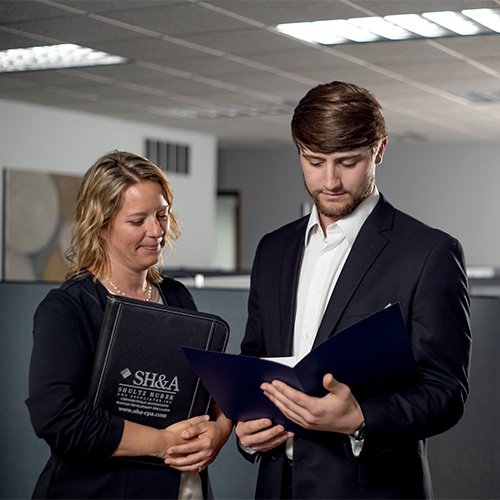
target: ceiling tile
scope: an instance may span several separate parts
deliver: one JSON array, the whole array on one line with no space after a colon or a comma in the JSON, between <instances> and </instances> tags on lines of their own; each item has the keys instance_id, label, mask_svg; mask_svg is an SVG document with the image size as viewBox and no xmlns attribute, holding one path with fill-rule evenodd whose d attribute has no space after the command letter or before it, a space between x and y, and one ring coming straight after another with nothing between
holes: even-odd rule
<instances>
[{"instance_id":1,"label":"ceiling tile","mask_svg":"<svg viewBox=\"0 0 500 500\"><path fill-rule=\"evenodd\" d=\"M474 58L500 58L500 34L492 34L490 35L447 38L436 40L434 41L467 57ZM500 9L500 4L496 7Z\"/></svg>"},{"instance_id":2,"label":"ceiling tile","mask_svg":"<svg viewBox=\"0 0 500 500\"><path fill-rule=\"evenodd\" d=\"M471 6L471 1L453 0L213 0L198 2L187 0L52 0L48 2L0 0L0 49L64 42L81 44L129 58L128 64L35 72L0 74L0 98L33 103L189 129L216 135L222 143L280 142L290 144L288 115L186 120L165 115L173 108L249 106L266 103L289 103L292 107L313 85L337 79L357 83L372 90L382 103L394 140L467 140L487 137L491 140L500 140L499 111L497 104L478 105L456 97L459 92L498 91L500 87L500 35L453 37L445 39L339 45L328 47L304 43L278 33L273 28L277 23L295 21L436 10L458 10ZM499 8L497 0L474 0L474 7Z\"/></svg>"},{"instance_id":3,"label":"ceiling tile","mask_svg":"<svg viewBox=\"0 0 500 500\"><path fill-rule=\"evenodd\" d=\"M9 0L3 0L1 3L1 25L11 25L31 20L40 21L44 19L59 18L66 16L70 16L71 14L56 7L36 1L30 0L17 1Z\"/></svg>"},{"instance_id":4,"label":"ceiling tile","mask_svg":"<svg viewBox=\"0 0 500 500\"><path fill-rule=\"evenodd\" d=\"M78 15L68 16L70 17L45 19L8 24L10 28L14 28L22 31L50 38L56 40L60 43L70 41L73 43L87 45L97 41L102 41L116 39L125 39L135 37L138 35L130 30L115 26L112 26L96 20L83 17Z\"/></svg>"},{"instance_id":5,"label":"ceiling tile","mask_svg":"<svg viewBox=\"0 0 500 500\"><path fill-rule=\"evenodd\" d=\"M437 62L447 60L451 57L432 46L425 40L409 40L404 41L399 41L368 43L355 43L343 45L339 45L332 47L334 51L347 56L352 56L366 61L371 64L378 64L386 62L405 62L409 64L414 64L420 61L426 62Z\"/></svg>"},{"instance_id":6,"label":"ceiling tile","mask_svg":"<svg viewBox=\"0 0 500 500\"><path fill-rule=\"evenodd\" d=\"M261 22L267 25L274 26L280 23L310 21L323 19L342 18L353 17L359 15L359 10L342 2L327 0L237 0L216 0L207 2L215 6Z\"/></svg>"},{"instance_id":7,"label":"ceiling tile","mask_svg":"<svg viewBox=\"0 0 500 500\"><path fill-rule=\"evenodd\" d=\"M471 0L406 0L402 1L392 0L355 0L356 4L379 15L398 14L432 12L447 10L458 11L468 8L478 8L487 7L491 8L495 1L489 0L473 0L473 6L471 6Z\"/></svg>"},{"instance_id":8,"label":"ceiling tile","mask_svg":"<svg viewBox=\"0 0 500 500\"><path fill-rule=\"evenodd\" d=\"M193 3L170 2L164 3L159 7L146 7L139 10L124 10L113 12L108 12L105 16L172 36L204 34L216 32L221 33L234 31L247 28L246 24Z\"/></svg>"},{"instance_id":9,"label":"ceiling tile","mask_svg":"<svg viewBox=\"0 0 500 500\"><path fill-rule=\"evenodd\" d=\"M219 33L205 35L183 36L182 39L192 42L231 54L236 55L246 55L279 52L296 47L297 49L301 47L300 43L277 34L249 27L237 32Z\"/></svg>"}]
</instances>

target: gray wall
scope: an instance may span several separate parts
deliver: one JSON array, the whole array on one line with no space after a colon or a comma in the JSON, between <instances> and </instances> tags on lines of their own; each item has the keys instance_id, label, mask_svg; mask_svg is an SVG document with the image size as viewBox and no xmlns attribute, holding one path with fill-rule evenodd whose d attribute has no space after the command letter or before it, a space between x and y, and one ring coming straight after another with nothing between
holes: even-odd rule
<instances>
[{"instance_id":1,"label":"gray wall","mask_svg":"<svg viewBox=\"0 0 500 500\"><path fill-rule=\"evenodd\" d=\"M494 143L406 144L390 142L382 164L377 169L377 183L380 190L397 207L431 225L444 230L459 238L465 249L468 265L491 265L500 268L500 233L497 222L500 206L498 187L500 183L500 144ZM219 189L240 190L242 197L242 268L250 269L258 241L263 234L299 217L301 204L310 199L304 188L297 151L291 142L289 147L270 149L228 149L219 152Z\"/></svg>"},{"instance_id":2,"label":"gray wall","mask_svg":"<svg viewBox=\"0 0 500 500\"><path fill-rule=\"evenodd\" d=\"M300 216L301 203L308 200L308 195L304 187L295 146L291 143L290 147L270 149L260 148L224 150L219 151L218 170L218 184L219 190L238 190L241 194L241 264L243 269L250 270L256 247L261 237L266 233Z\"/></svg>"}]
</instances>

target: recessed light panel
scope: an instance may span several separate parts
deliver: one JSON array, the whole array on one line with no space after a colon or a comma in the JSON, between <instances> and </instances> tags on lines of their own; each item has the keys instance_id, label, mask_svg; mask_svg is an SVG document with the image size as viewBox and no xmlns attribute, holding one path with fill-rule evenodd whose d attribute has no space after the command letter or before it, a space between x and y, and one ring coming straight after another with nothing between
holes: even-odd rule
<instances>
[{"instance_id":1,"label":"recessed light panel","mask_svg":"<svg viewBox=\"0 0 500 500\"><path fill-rule=\"evenodd\" d=\"M462 14L457 12L447 11L443 11L439 12L429 12L421 14L423 17L435 23L440 25L449 30L463 36L475 35L482 31L480 26L476 23L472 21Z\"/></svg>"},{"instance_id":2,"label":"recessed light panel","mask_svg":"<svg viewBox=\"0 0 500 500\"><path fill-rule=\"evenodd\" d=\"M462 14L470 18L491 30L500 33L500 9L491 9L483 8L481 9L467 9L462 11Z\"/></svg>"},{"instance_id":3,"label":"recessed light panel","mask_svg":"<svg viewBox=\"0 0 500 500\"><path fill-rule=\"evenodd\" d=\"M310 21L302 23L285 23L277 25L277 30L304 41L326 45L331 45L358 42L370 42L394 40L403 40L423 38L434 38L456 36L465 36L500 33L500 9L467 9L460 12L449 11L429 12L421 14L387 15L383 17L376 16L372 17Z\"/></svg>"},{"instance_id":4,"label":"recessed light panel","mask_svg":"<svg viewBox=\"0 0 500 500\"><path fill-rule=\"evenodd\" d=\"M360 18L355 18L349 19L349 22L357 26L362 29L390 40L401 40L413 37L413 33L399 26L388 21L381 17L362 17Z\"/></svg>"},{"instance_id":5,"label":"recessed light panel","mask_svg":"<svg viewBox=\"0 0 500 500\"><path fill-rule=\"evenodd\" d=\"M319 21L312 23L317 30L316 41L322 44L332 44L332 37L336 38L341 37L346 41L363 42L369 42L374 41L378 38L377 35L369 31L363 29L345 20L327 20L325 21Z\"/></svg>"},{"instance_id":6,"label":"recessed light panel","mask_svg":"<svg viewBox=\"0 0 500 500\"><path fill-rule=\"evenodd\" d=\"M256 116L291 114L295 107L294 103L283 102L283 103L268 104L258 103L249 106L239 105L235 105L227 107L221 106L215 106L210 108L204 107L192 106L188 108L172 108L150 107L149 111L156 114L185 119L212 118L226 118Z\"/></svg>"},{"instance_id":7,"label":"recessed light panel","mask_svg":"<svg viewBox=\"0 0 500 500\"><path fill-rule=\"evenodd\" d=\"M75 67L105 65L126 63L127 59L114 55L73 44L59 44L61 45L41 46L26 48L17 48L0 51L0 73L38 70L57 69Z\"/></svg>"},{"instance_id":8,"label":"recessed light panel","mask_svg":"<svg viewBox=\"0 0 500 500\"><path fill-rule=\"evenodd\" d=\"M430 21L417 14L405 14L401 15L389 15L384 17L385 20L423 37L430 38L443 37L451 34L450 32L441 26Z\"/></svg>"}]
</instances>

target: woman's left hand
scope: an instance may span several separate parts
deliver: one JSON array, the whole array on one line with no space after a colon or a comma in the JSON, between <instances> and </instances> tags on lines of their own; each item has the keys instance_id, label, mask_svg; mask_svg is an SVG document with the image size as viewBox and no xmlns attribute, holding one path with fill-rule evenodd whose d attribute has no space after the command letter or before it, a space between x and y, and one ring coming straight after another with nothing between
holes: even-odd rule
<instances>
[{"instance_id":1,"label":"woman's left hand","mask_svg":"<svg viewBox=\"0 0 500 500\"><path fill-rule=\"evenodd\" d=\"M226 418L217 405L214 404L211 409L212 420L199 423L184 430L180 435L187 443L170 447L167 451L169 456L165 461L166 464L180 471L193 471L200 472L214 461L223 445L226 443L231 433L233 425L232 421Z\"/></svg>"}]
</instances>

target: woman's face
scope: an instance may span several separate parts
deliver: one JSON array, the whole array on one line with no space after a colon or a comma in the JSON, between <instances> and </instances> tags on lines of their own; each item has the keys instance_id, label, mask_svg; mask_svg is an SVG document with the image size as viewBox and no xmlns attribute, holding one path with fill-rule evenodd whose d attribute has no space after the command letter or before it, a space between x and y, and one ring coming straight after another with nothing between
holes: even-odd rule
<instances>
[{"instance_id":1,"label":"woman's face","mask_svg":"<svg viewBox=\"0 0 500 500\"><path fill-rule=\"evenodd\" d=\"M157 263L165 245L169 222L168 206L161 184L151 181L147 181L129 187L123 194L122 205L112 218L110 224L104 229L102 234L113 273L120 272L143 272Z\"/></svg>"}]
</instances>

